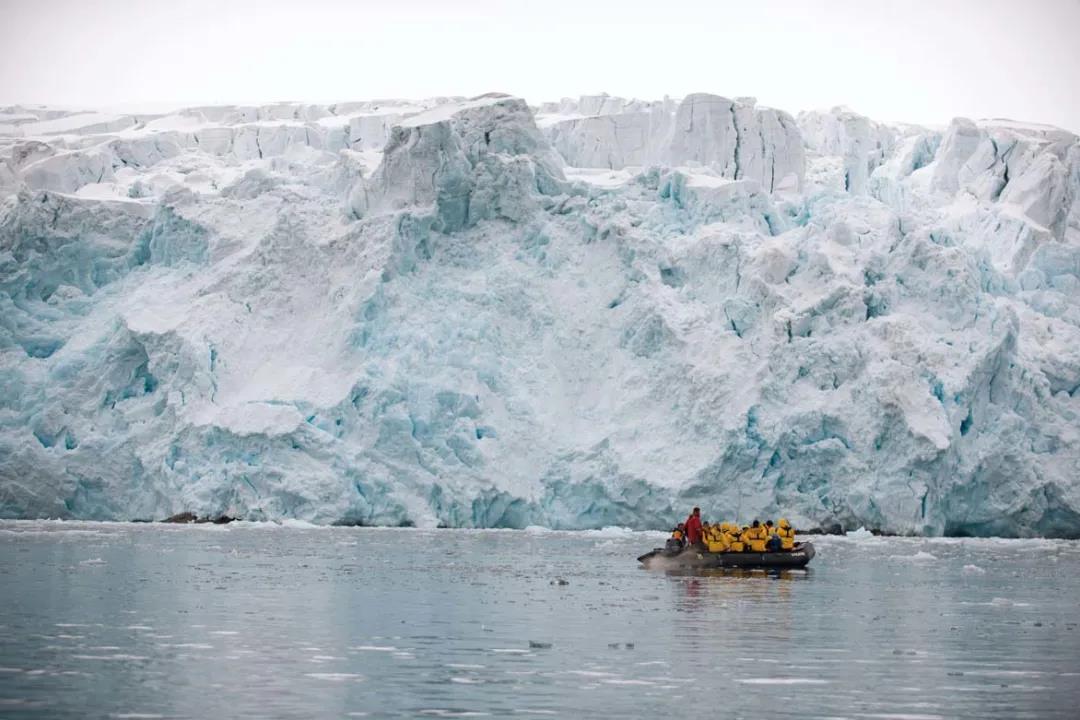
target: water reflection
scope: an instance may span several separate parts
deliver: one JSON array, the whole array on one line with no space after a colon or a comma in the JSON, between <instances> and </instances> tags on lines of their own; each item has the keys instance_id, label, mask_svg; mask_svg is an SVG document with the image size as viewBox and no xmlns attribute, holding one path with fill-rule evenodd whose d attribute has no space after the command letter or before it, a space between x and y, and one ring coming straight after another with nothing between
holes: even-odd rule
<instances>
[{"instance_id":1,"label":"water reflection","mask_svg":"<svg viewBox=\"0 0 1080 720\"><path fill-rule=\"evenodd\" d=\"M789 568L679 568L658 571L670 577L729 578L768 578L788 581L809 579L812 575L812 568L793 569Z\"/></svg>"}]
</instances>

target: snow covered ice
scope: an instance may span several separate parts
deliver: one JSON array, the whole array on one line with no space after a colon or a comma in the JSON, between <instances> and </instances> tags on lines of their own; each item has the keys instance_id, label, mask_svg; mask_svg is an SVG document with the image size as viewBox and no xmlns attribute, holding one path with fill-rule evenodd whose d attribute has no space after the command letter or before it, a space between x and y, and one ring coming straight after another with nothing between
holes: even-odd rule
<instances>
[{"instance_id":1,"label":"snow covered ice","mask_svg":"<svg viewBox=\"0 0 1080 720\"><path fill-rule=\"evenodd\" d=\"M178 512L329 523L577 528L662 527L695 503L723 517L786 516L796 525L932 534L1080 536L1080 139L1058 128L1008 121L958 119L940 129L876 122L845 108L794 115L744 99L700 94L651 102L600 96L537 105L506 96L338 104L199 107L159 116L105 115L20 106L0 111L0 516L156 520Z\"/></svg>"}]
</instances>

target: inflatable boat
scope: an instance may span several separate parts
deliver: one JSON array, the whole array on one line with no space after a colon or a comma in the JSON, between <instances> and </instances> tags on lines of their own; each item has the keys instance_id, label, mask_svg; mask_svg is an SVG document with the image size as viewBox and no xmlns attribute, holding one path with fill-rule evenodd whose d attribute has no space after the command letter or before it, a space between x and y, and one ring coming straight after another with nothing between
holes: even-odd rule
<instances>
[{"instance_id":1,"label":"inflatable boat","mask_svg":"<svg viewBox=\"0 0 1080 720\"><path fill-rule=\"evenodd\" d=\"M816 554L812 544L808 542L797 543L791 551L758 553L754 552L736 552L714 553L688 546L680 550L668 550L664 548L657 548L639 557L638 560L648 569L701 569L724 568L801 568L806 566Z\"/></svg>"}]
</instances>

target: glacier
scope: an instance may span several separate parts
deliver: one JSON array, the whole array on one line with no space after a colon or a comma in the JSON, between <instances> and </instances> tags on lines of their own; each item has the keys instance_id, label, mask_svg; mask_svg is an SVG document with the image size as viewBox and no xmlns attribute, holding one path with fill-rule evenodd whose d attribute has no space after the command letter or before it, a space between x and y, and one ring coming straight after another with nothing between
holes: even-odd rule
<instances>
[{"instance_id":1,"label":"glacier","mask_svg":"<svg viewBox=\"0 0 1080 720\"><path fill-rule=\"evenodd\" d=\"M699 504L711 518L787 517L797 526L932 535L1080 537L1080 138L1059 128L1013 121L956 119L946 128L877 122L846 108L788 114L748 99L702 94L653 102L594 95L531 106L518 97L494 94L473 98L198 107L157 115L125 115L11 106L0 113L0 517L156 520L181 512L249 519L436 527L663 528Z\"/></svg>"}]
</instances>

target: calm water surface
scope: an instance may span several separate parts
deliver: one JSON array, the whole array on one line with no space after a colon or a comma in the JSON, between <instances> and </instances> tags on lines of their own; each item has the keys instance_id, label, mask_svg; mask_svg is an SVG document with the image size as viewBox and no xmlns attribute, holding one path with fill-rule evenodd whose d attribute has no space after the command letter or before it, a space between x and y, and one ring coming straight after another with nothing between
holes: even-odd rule
<instances>
[{"instance_id":1,"label":"calm water surface","mask_svg":"<svg viewBox=\"0 0 1080 720\"><path fill-rule=\"evenodd\" d=\"M735 718L790 716L932 720L938 718L1077 718L1080 695L1080 543L1052 541L821 539L808 572L673 575L641 570L633 558L661 542L658 535L613 530L581 533L325 529L248 525L182 527L38 522L0 522L0 718L114 717L119 718L517 716L656 718L706 713Z\"/></svg>"}]
</instances>

